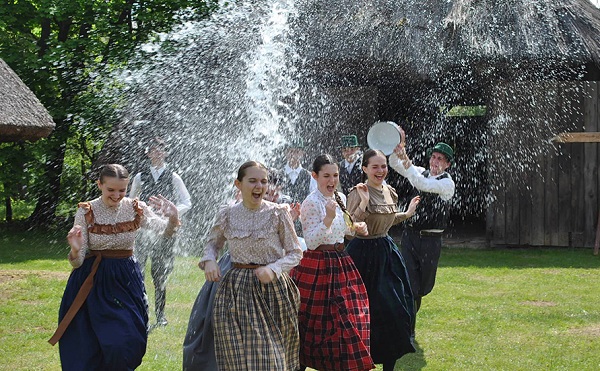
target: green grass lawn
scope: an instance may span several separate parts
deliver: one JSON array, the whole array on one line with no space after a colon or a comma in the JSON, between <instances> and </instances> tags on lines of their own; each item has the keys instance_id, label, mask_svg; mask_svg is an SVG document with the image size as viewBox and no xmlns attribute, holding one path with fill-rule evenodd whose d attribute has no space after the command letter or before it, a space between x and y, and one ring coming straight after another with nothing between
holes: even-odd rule
<instances>
[{"instance_id":1,"label":"green grass lawn","mask_svg":"<svg viewBox=\"0 0 600 371\"><path fill-rule=\"evenodd\" d=\"M433 292L424 298L417 325L417 353L407 355L397 362L397 370L600 370L600 257L592 255L591 249L494 249L478 250L453 248L443 250L436 286ZM45 234L8 233L0 231L0 343L2 347L0 370L61 370L57 348L46 343L56 326L58 306L70 268L66 258L68 250L63 233ZM204 279L196 264L197 258L179 257L169 283L167 307L168 326L150 333L147 353L139 370L180 370L182 360L182 345L191 308ZM151 282L146 280L151 307L154 291Z\"/></svg>"}]
</instances>

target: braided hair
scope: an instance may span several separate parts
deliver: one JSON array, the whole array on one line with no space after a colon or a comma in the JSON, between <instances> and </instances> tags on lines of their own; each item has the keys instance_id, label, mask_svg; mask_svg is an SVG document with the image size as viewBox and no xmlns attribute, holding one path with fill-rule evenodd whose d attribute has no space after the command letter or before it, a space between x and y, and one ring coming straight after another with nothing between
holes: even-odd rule
<instances>
[{"instance_id":1,"label":"braided hair","mask_svg":"<svg viewBox=\"0 0 600 371\"><path fill-rule=\"evenodd\" d=\"M340 169L336 161L331 155L327 154L322 154L317 156L314 161L312 167L312 171L317 175L324 165L334 165ZM342 211L349 217L351 222L354 222L352 218L346 208L336 188L334 191L334 198L337 203Z\"/></svg>"}]
</instances>

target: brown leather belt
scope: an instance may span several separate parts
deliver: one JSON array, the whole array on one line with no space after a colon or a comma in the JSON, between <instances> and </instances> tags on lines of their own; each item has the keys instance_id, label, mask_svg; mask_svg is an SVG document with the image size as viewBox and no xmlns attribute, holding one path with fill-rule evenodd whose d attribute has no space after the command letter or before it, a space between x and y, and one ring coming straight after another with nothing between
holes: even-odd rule
<instances>
[{"instance_id":1,"label":"brown leather belt","mask_svg":"<svg viewBox=\"0 0 600 371\"><path fill-rule=\"evenodd\" d=\"M345 243L337 243L333 244L323 244L318 246L315 250L322 251L331 251L333 250L339 252L343 251L345 247L344 244Z\"/></svg>"},{"instance_id":2,"label":"brown leather belt","mask_svg":"<svg viewBox=\"0 0 600 371\"><path fill-rule=\"evenodd\" d=\"M73 302L65 315L59 324L53 336L48 341L51 345L55 345L58 342L77 313L82 306L90 292L93 286L93 281L99 265L103 257L106 258L127 258L133 256L133 250L90 250L87 258L95 257L91 270L89 274L81 286Z\"/></svg>"},{"instance_id":3,"label":"brown leather belt","mask_svg":"<svg viewBox=\"0 0 600 371\"><path fill-rule=\"evenodd\" d=\"M236 263L232 263L233 268L242 269L255 269L261 267L265 266L264 265L258 264L248 264Z\"/></svg>"}]
</instances>

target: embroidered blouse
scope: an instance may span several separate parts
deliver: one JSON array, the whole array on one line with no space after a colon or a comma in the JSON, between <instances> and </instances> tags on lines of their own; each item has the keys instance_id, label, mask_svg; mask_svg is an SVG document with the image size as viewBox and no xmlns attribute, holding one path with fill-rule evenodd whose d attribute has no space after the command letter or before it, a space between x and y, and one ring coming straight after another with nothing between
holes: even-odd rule
<instances>
[{"instance_id":1,"label":"embroidered blouse","mask_svg":"<svg viewBox=\"0 0 600 371\"><path fill-rule=\"evenodd\" d=\"M369 202L365 210L360 209L360 197L356 188L353 188L348 196L348 210L355 222L363 221L367 223L367 227L370 235L362 238L376 238L385 236L391 227L407 219L408 215L404 212L397 212L398 197L396 191L390 185L384 184L381 189L374 188L367 184L369 195Z\"/></svg>"},{"instance_id":2,"label":"embroidered blouse","mask_svg":"<svg viewBox=\"0 0 600 371\"><path fill-rule=\"evenodd\" d=\"M75 269L82 265L88 250L133 250L137 231L141 227L148 228L160 233L164 232L169 221L160 217L153 212L144 202L126 197L122 199L117 207L109 207L99 198L79 204L75 217L74 225L82 225L82 234L84 242L78 256L74 260L68 259Z\"/></svg>"},{"instance_id":3,"label":"embroidered blouse","mask_svg":"<svg viewBox=\"0 0 600 371\"><path fill-rule=\"evenodd\" d=\"M281 205L263 200L259 209L250 209L244 206L242 202L232 205L225 206L219 210L214 224L209 233L203 256L200 261L199 267L204 270L204 262L211 260L216 261L226 241L232 262L244 264L261 264L271 268L278 278L283 272L287 272L300 263L302 252L287 205Z\"/></svg>"},{"instance_id":4,"label":"embroidered blouse","mask_svg":"<svg viewBox=\"0 0 600 371\"><path fill-rule=\"evenodd\" d=\"M308 250L315 250L320 244L334 244L337 242L344 243L344 235L352 235L353 231L347 226L344 219L343 212L338 206L336 209L336 215L329 227L326 227L323 221L326 215L326 211L325 206L328 201L334 199L334 197L326 197L317 189L308 196L302 204L300 216L303 230L303 234ZM341 192L339 194L344 204L346 200L345 196Z\"/></svg>"}]
</instances>

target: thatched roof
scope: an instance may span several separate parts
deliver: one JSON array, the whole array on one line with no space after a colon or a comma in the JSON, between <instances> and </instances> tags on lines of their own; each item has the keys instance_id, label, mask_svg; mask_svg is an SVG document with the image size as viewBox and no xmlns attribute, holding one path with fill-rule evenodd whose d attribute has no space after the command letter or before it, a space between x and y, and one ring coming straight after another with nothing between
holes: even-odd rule
<instances>
[{"instance_id":1,"label":"thatched roof","mask_svg":"<svg viewBox=\"0 0 600 371\"><path fill-rule=\"evenodd\" d=\"M51 116L35 95L23 82L11 68L0 58L0 142L8 142L22 140L36 140L47 136L51 133L55 126Z\"/></svg>"},{"instance_id":2,"label":"thatched roof","mask_svg":"<svg viewBox=\"0 0 600 371\"><path fill-rule=\"evenodd\" d=\"M330 0L326 2L303 1L299 7L298 18L298 29L307 32L298 45L309 64L320 68L346 68L354 73L361 69L370 75L403 74L413 78L430 79L451 70L464 68L485 70L511 68L569 68L590 63L600 65L600 11L588 0L462 0L400 1L378 0L362 1Z\"/></svg>"}]
</instances>

